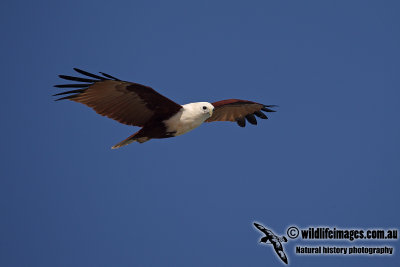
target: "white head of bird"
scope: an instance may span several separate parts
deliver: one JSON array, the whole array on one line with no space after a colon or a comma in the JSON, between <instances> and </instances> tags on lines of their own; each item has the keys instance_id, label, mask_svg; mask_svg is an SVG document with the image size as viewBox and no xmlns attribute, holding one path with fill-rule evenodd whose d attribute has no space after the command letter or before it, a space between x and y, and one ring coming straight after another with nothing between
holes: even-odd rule
<instances>
[{"instance_id":1,"label":"white head of bird","mask_svg":"<svg viewBox=\"0 0 400 267\"><path fill-rule=\"evenodd\" d=\"M214 106L210 103L206 102L197 102L195 103L191 103L183 105L183 109L168 120L164 122L167 127L167 131L176 131L175 136L181 135L196 128L202 124L206 120L212 116L214 110Z\"/></svg>"}]
</instances>

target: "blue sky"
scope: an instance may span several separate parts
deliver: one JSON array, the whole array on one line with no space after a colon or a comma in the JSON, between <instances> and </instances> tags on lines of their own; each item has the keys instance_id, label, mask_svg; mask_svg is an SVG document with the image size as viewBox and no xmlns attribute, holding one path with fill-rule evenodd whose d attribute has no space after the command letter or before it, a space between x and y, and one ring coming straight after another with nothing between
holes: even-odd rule
<instances>
[{"instance_id":1,"label":"blue sky","mask_svg":"<svg viewBox=\"0 0 400 267\"><path fill-rule=\"evenodd\" d=\"M399 228L400 218L398 211L400 179L400 127L399 120L400 22L398 1L171 1L3 1L0 5L2 96L1 115L0 208L0 266L261 266L281 264L271 248L257 245L260 234L251 224L258 221L283 236L288 226L326 225L347 228ZM250 125L243 129L233 123L223 122L204 125L181 137L130 145L122 149L110 150L111 146L138 130L97 115L85 106L70 102L54 102L51 95L60 91L51 85L60 83L57 74L73 74L73 66L93 72L103 71L125 80L147 84L180 104L238 98L279 105L279 111L255 127ZM284 246L290 263L295 266L397 266L400 256L306 256L295 256L294 249L300 242L291 240ZM386 244L399 248L398 242L367 242L369 246Z\"/></svg>"}]
</instances>

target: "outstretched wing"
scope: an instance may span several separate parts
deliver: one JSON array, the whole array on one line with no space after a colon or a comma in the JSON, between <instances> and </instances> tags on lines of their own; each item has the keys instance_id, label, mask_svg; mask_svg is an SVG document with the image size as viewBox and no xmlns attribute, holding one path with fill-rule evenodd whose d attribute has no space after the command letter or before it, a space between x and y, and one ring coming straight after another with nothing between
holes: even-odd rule
<instances>
[{"instance_id":1,"label":"outstretched wing","mask_svg":"<svg viewBox=\"0 0 400 267\"><path fill-rule=\"evenodd\" d=\"M269 119L262 111L269 112L276 112L270 108L276 105L265 105L251 101L235 99L230 99L228 100L224 100L212 103L215 108L213 114L206 122L223 121L236 121L240 127L245 127L246 124L246 120L252 124L256 125L257 123L256 116L262 119Z\"/></svg>"},{"instance_id":2,"label":"outstretched wing","mask_svg":"<svg viewBox=\"0 0 400 267\"><path fill-rule=\"evenodd\" d=\"M105 73L101 73L104 77L89 73L80 69L74 68L78 73L85 75L92 79L60 75L59 77L66 80L81 82L76 84L69 84L55 85L55 87L62 88L80 88L56 94L54 96L69 94L56 100L68 99L80 103L84 104L92 108L99 114L128 125L143 126L148 122L155 119L162 120L169 118L183 107L160 94L150 87L136 83L123 81Z\"/></svg>"},{"instance_id":3,"label":"outstretched wing","mask_svg":"<svg viewBox=\"0 0 400 267\"><path fill-rule=\"evenodd\" d=\"M259 224L254 222L255 227L261 231L265 234L270 234L266 231L269 230L263 226Z\"/></svg>"},{"instance_id":4,"label":"outstretched wing","mask_svg":"<svg viewBox=\"0 0 400 267\"><path fill-rule=\"evenodd\" d=\"M282 245L279 246L275 245L274 244L274 248L276 252L282 261L286 263L287 264L288 264L288 260L286 254L284 253Z\"/></svg>"}]
</instances>

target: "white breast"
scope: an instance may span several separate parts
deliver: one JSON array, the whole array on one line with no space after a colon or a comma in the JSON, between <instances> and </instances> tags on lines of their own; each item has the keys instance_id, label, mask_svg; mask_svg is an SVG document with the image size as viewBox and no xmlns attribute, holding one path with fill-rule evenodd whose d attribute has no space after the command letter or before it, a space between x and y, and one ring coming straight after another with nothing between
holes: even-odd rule
<instances>
[{"instance_id":1,"label":"white breast","mask_svg":"<svg viewBox=\"0 0 400 267\"><path fill-rule=\"evenodd\" d=\"M163 121L166 126L168 132L177 132L173 135L176 136L181 135L190 131L196 128L202 124L205 120L209 118L209 114L203 112L199 107L198 103L187 104L182 106L183 108L176 114L172 117L167 120Z\"/></svg>"}]
</instances>

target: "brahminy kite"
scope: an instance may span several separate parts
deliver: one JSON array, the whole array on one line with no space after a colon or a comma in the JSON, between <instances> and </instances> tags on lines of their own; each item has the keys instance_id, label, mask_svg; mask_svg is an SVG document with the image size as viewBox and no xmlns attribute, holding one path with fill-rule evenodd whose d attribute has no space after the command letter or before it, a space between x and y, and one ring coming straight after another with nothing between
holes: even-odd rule
<instances>
[{"instance_id":1,"label":"brahminy kite","mask_svg":"<svg viewBox=\"0 0 400 267\"><path fill-rule=\"evenodd\" d=\"M191 103L184 105L180 105L160 94L150 87L132 82L123 81L100 71L101 76L95 75L74 67L75 71L90 78L85 78L63 75L59 75L60 78L82 83L54 85L59 88L80 88L59 93L53 96L68 94L69 95L55 100L67 99L90 106L95 112L124 124L142 127L139 131L112 147L114 149L127 145L135 141L143 143L152 139L166 138L178 136L188 132L200 126L203 122L224 121L236 121L240 127L245 127L246 120L252 124L257 125L256 116L262 119L269 119L262 111L269 112L275 112L270 108L276 105L265 105L250 101L235 99L224 100L212 103L204 102Z\"/></svg>"}]
</instances>

